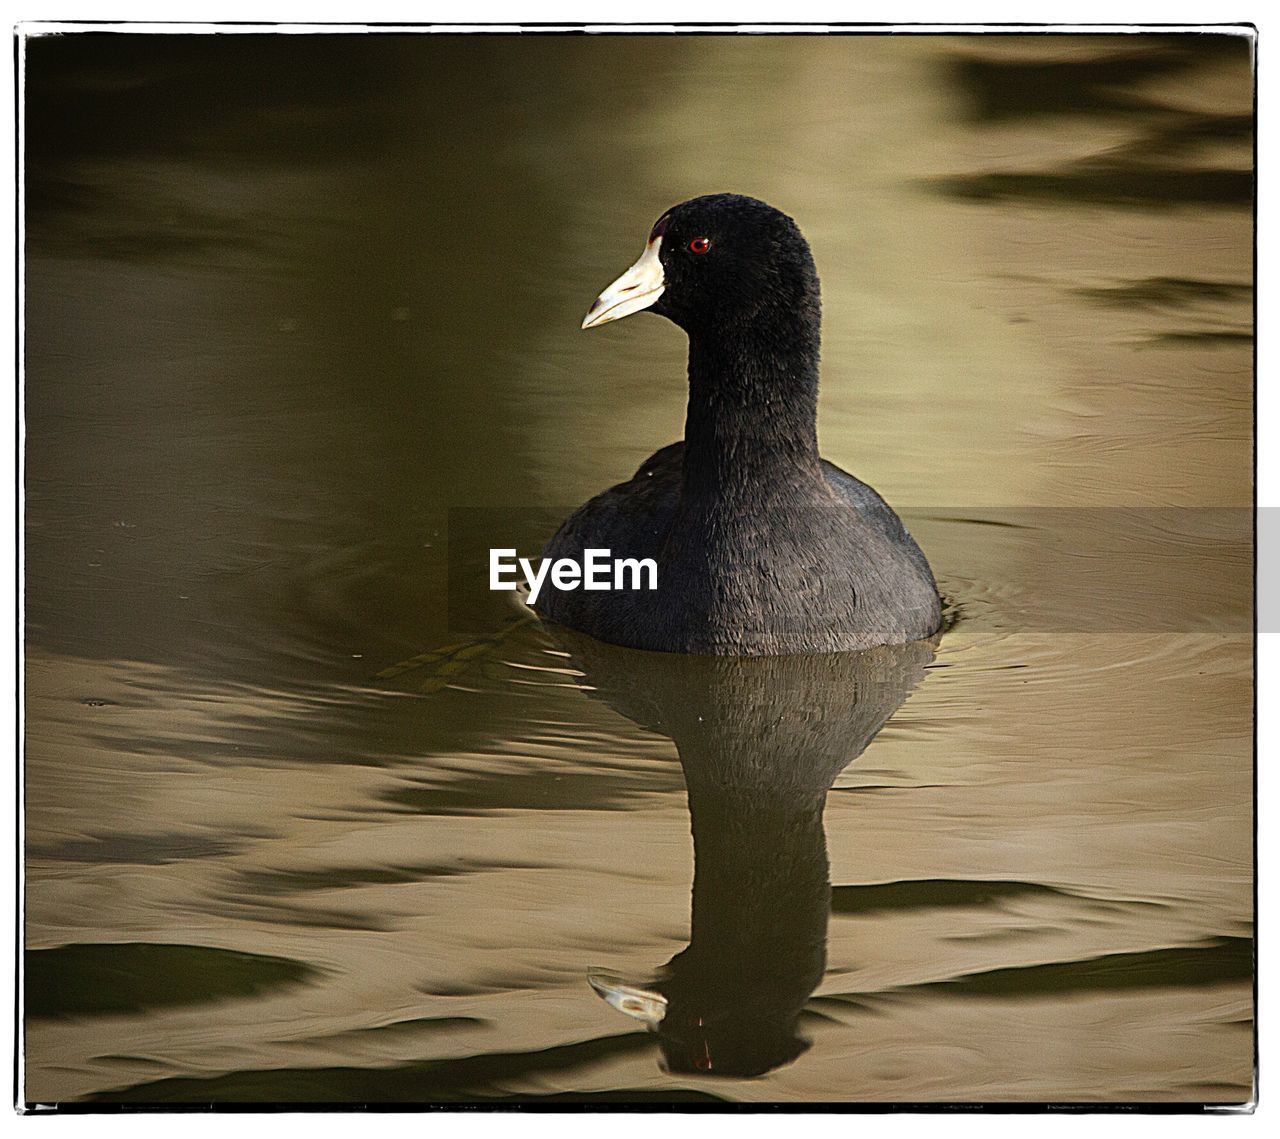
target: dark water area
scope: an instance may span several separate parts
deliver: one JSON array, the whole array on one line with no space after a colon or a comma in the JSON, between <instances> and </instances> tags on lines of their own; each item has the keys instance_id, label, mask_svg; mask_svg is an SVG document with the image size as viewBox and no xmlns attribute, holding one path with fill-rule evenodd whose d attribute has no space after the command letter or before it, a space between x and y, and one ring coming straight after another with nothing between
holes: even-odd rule
<instances>
[{"instance_id":1,"label":"dark water area","mask_svg":"<svg viewBox=\"0 0 1280 1139\"><path fill-rule=\"evenodd\" d=\"M26 1089L29 1102L1127 1102L1240 1103L1252 1095L1253 754L1253 94L1249 40L1223 35L902 37L74 35L25 41L25 563ZM686 387L683 334L648 315L582 334L582 314L672 202L719 189L750 193L793 213L812 245L823 284L822 453L875 487L900 511L934 565L950 625L937 641L842 656L731 661L623 651L541 625L512 595L485 588L489 547L535 552L566 512L681 435Z\"/></svg>"}]
</instances>

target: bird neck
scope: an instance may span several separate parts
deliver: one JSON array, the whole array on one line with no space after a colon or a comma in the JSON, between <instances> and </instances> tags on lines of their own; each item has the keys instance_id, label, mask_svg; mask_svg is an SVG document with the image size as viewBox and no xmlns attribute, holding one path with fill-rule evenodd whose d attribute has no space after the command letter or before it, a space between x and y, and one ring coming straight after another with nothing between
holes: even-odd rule
<instances>
[{"instance_id":1,"label":"bird neck","mask_svg":"<svg viewBox=\"0 0 1280 1139\"><path fill-rule=\"evenodd\" d=\"M823 977L831 901L829 866L823 821L824 789L775 796L763 788L700 787L695 783L688 790L695 857L689 945L672 963L682 988L728 991L747 1003L790 1003L793 1017Z\"/></svg>"},{"instance_id":2,"label":"bird neck","mask_svg":"<svg viewBox=\"0 0 1280 1139\"><path fill-rule=\"evenodd\" d=\"M819 326L815 314L804 312L790 320L690 332L689 395L685 434L683 493L686 501L719 501L747 497L758 502L823 486L816 432L819 351Z\"/></svg>"}]
</instances>

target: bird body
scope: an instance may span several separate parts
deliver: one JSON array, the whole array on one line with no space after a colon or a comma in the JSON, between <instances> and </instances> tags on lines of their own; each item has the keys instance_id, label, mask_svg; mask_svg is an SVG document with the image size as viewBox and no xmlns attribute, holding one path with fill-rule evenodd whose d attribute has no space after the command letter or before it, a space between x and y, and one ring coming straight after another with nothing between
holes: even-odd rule
<instances>
[{"instance_id":1,"label":"bird body","mask_svg":"<svg viewBox=\"0 0 1280 1139\"><path fill-rule=\"evenodd\" d=\"M712 195L674 207L655 225L640 261L596 302L583 325L588 328L646 308L670 318L690 334L689 395L685 440L656 452L630 479L591 499L565 522L543 551L544 559L581 559L588 549L608 549L614 558L651 558L657 563L657 589L602 592L548 587L536 606L543 617L611 643L660 651L739 656L851 651L928 637L942 624L939 597L928 562L897 516L873 489L818 456L816 433L820 306L817 275L806 243L791 219L763 203L735 195Z\"/></svg>"},{"instance_id":2,"label":"bird body","mask_svg":"<svg viewBox=\"0 0 1280 1139\"><path fill-rule=\"evenodd\" d=\"M735 656L854 651L880 644L906 642L931 635L940 625L939 603L928 563L896 515L873 489L825 460L821 465L827 493L781 496L773 510L736 510L731 498L710 505L682 502L685 444L681 441L657 451L628 480L597 495L566 520L542 556L580 561L585 549L610 549L615 557L652 558L659 564L656 591L545 590L538 610L550 619L610 643L657 650Z\"/></svg>"}]
</instances>

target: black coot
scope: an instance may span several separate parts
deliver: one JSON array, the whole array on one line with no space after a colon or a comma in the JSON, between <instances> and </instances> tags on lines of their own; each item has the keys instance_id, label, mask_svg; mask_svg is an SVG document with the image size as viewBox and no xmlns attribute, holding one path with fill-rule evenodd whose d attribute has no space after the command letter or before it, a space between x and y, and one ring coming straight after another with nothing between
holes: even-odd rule
<instances>
[{"instance_id":1,"label":"black coot","mask_svg":"<svg viewBox=\"0 0 1280 1139\"><path fill-rule=\"evenodd\" d=\"M607 642L658 651L737 656L850 651L926 638L941 627L940 600L928 562L895 513L873 489L819 457L816 434L820 333L819 281L807 243L792 218L756 199L719 193L693 199L669 210L654 224L641 259L596 300L582 326L587 329L647 309L673 320L689 337L689 397L684 441L658 450L631 478L588 501L565 522L543 551L543 558L582 561L585 549L609 549L614 558L652 558L657 564L657 590L557 589L549 577L535 606L544 617Z\"/></svg>"}]
</instances>

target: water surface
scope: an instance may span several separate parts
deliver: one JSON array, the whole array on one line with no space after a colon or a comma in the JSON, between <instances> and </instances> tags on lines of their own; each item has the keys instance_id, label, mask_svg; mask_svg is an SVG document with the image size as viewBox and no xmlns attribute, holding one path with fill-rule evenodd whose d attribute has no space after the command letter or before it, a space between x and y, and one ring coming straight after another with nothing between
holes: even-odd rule
<instances>
[{"instance_id":1,"label":"water surface","mask_svg":"<svg viewBox=\"0 0 1280 1139\"><path fill-rule=\"evenodd\" d=\"M1252 1087L1252 89L1247 43L1226 37L74 37L27 42L26 574L27 1100L203 1101L1244 1101ZM822 450L899 506L934 566L955 622L937 645L795 662L672 661L555 635L478 585L487 545L536 547L561 515L681 434L684 338L649 315L581 335L580 316L673 201L723 189L755 194L794 213L813 246L825 290Z\"/></svg>"}]
</instances>

